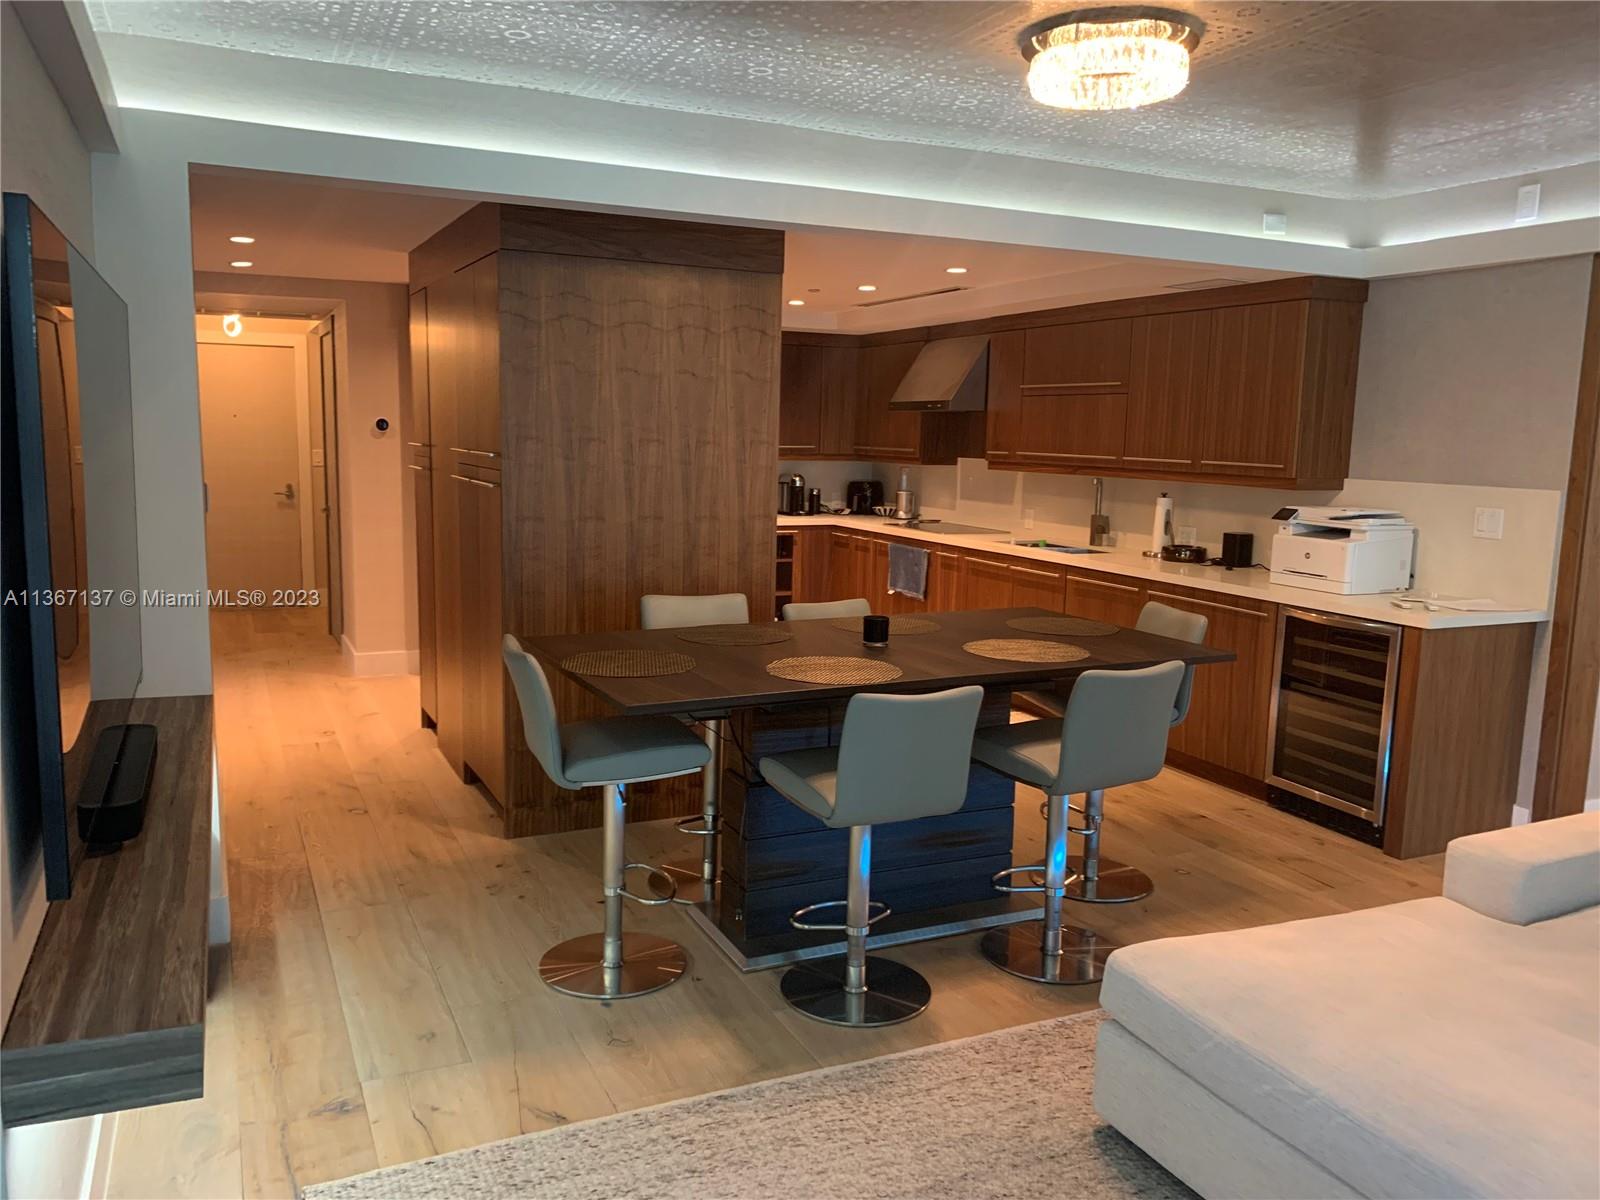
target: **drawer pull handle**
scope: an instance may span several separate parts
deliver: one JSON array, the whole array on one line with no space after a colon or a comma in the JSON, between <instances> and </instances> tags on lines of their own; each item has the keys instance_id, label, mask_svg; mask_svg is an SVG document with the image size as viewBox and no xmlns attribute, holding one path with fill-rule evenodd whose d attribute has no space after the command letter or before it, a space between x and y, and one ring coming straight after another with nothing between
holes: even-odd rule
<instances>
[{"instance_id":1,"label":"drawer pull handle","mask_svg":"<svg viewBox=\"0 0 1600 1200\"><path fill-rule=\"evenodd\" d=\"M406 464L409 469L417 471L426 471L430 468L417 464L410 463Z\"/></svg>"},{"instance_id":2,"label":"drawer pull handle","mask_svg":"<svg viewBox=\"0 0 1600 1200\"><path fill-rule=\"evenodd\" d=\"M1045 569L1029 568L1014 564L1010 564L1010 569L1015 571L1043 576L1056 579L1064 579L1064 575L1059 572Z\"/></svg>"},{"instance_id":3,"label":"drawer pull handle","mask_svg":"<svg viewBox=\"0 0 1600 1200\"><path fill-rule=\"evenodd\" d=\"M1266 619L1270 614L1237 606L1206 600L1201 600L1166 592L1151 590L1148 595L1173 601L1245 614L1260 618Z\"/></svg>"},{"instance_id":4,"label":"drawer pull handle","mask_svg":"<svg viewBox=\"0 0 1600 1200\"><path fill-rule=\"evenodd\" d=\"M1115 461L1119 456L1108 454L1095 454L1064 452L1047 452L1032 450L1025 452L1029 457L1044 458L1075 459L1089 459L1101 461Z\"/></svg>"},{"instance_id":5,"label":"drawer pull handle","mask_svg":"<svg viewBox=\"0 0 1600 1200\"><path fill-rule=\"evenodd\" d=\"M476 485L488 488L498 488L498 484L483 480L462 476L458 474L452 473L451 478L459 481Z\"/></svg>"},{"instance_id":6,"label":"drawer pull handle","mask_svg":"<svg viewBox=\"0 0 1600 1200\"><path fill-rule=\"evenodd\" d=\"M1170 458L1146 456L1123 455L1125 460L1131 462L1144 462L1170 464L1187 464L1192 460L1184 458Z\"/></svg>"},{"instance_id":7,"label":"drawer pull handle","mask_svg":"<svg viewBox=\"0 0 1600 1200\"><path fill-rule=\"evenodd\" d=\"M1257 462L1201 459L1201 465L1212 466L1286 470L1286 464Z\"/></svg>"},{"instance_id":8,"label":"drawer pull handle","mask_svg":"<svg viewBox=\"0 0 1600 1200\"><path fill-rule=\"evenodd\" d=\"M499 452L467 448L456 446L452 446L448 448L454 452L479 456L483 456L496 458L500 457Z\"/></svg>"},{"instance_id":9,"label":"drawer pull handle","mask_svg":"<svg viewBox=\"0 0 1600 1200\"><path fill-rule=\"evenodd\" d=\"M1123 381L1075 381L1071 382L1058 382L1025 384L1021 385L1021 391L1057 391L1069 389L1076 390L1087 390L1092 389L1098 392L1116 392L1124 387Z\"/></svg>"},{"instance_id":10,"label":"drawer pull handle","mask_svg":"<svg viewBox=\"0 0 1600 1200\"><path fill-rule=\"evenodd\" d=\"M1069 578L1069 582L1095 587L1132 592L1139 592L1139 587L1131 585L1125 585L1077 576Z\"/></svg>"},{"instance_id":11,"label":"drawer pull handle","mask_svg":"<svg viewBox=\"0 0 1600 1200\"><path fill-rule=\"evenodd\" d=\"M915 454L915 448L909 447L859 445L854 448L859 451L908 454Z\"/></svg>"}]
</instances>

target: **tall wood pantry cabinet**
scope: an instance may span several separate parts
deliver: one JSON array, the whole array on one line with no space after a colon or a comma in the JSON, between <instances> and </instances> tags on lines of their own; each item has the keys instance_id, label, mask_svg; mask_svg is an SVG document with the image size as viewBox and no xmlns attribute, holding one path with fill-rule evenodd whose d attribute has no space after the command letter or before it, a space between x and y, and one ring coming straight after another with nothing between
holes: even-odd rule
<instances>
[{"instance_id":1,"label":"tall wood pantry cabinet","mask_svg":"<svg viewBox=\"0 0 1600 1200\"><path fill-rule=\"evenodd\" d=\"M411 252L412 388L403 420L416 507L422 720L435 728L440 753L463 779L477 783L502 812L508 837L597 826L597 799L554 787L527 750L517 700L500 658L501 637L635 628L641 594L745 592L758 613L773 604L772 464L777 460L782 232L483 203ZM698 784L666 781L630 789L629 818L650 819L698 811ZM547 666L562 721L606 715L600 703Z\"/></svg>"}]
</instances>

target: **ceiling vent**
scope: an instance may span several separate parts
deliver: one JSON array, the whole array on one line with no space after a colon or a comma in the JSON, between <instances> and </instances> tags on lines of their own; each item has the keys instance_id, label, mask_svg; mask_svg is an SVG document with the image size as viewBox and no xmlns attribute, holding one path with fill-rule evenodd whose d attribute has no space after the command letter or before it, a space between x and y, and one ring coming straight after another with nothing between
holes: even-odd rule
<instances>
[{"instance_id":1,"label":"ceiling vent","mask_svg":"<svg viewBox=\"0 0 1600 1200\"><path fill-rule=\"evenodd\" d=\"M1198 290L1221 287L1240 285L1245 284L1245 280L1231 278L1217 277L1188 282L1170 283L1163 286L1170 290Z\"/></svg>"},{"instance_id":2,"label":"ceiling vent","mask_svg":"<svg viewBox=\"0 0 1600 1200\"><path fill-rule=\"evenodd\" d=\"M960 292L971 288L960 286L951 286L923 292L887 298L875 299L858 303L855 307L867 308L880 306L918 299Z\"/></svg>"}]
</instances>

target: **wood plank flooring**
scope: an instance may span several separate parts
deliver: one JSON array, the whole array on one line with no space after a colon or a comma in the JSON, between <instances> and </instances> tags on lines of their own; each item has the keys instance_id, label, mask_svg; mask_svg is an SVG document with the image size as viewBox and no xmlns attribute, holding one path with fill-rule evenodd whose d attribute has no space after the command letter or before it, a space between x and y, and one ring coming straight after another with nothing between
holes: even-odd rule
<instances>
[{"instance_id":1,"label":"wood plank flooring","mask_svg":"<svg viewBox=\"0 0 1600 1200\"><path fill-rule=\"evenodd\" d=\"M221 612L213 618L218 753L233 922L233 946L216 960L207 1029L205 1097L121 1115L116 1124L108 1194L124 1198L293 1196L298 1186L626 1109L1091 1008L1098 990L1035 986L988 967L969 935L892 951L931 978L935 1000L923 1018L873 1033L835 1029L790 1013L777 992L777 972L743 976L699 935L682 911L629 907L629 927L676 937L691 953L689 978L650 997L605 1005L562 997L538 983L535 963L553 941L600 928L598 830L505 841L485 800L454 777L418 724L415 677L350 678L314 612ZM1171 769L1154 781L1109 795L1104 853L1145 867L1158 884L1148 901L1103 909L1071 904L1071 919L1126 941L1275 922L1437 894L1441 859L1399 861ZM668 821L630 827L630 857L647 861L686 851ZM1043 830L1032 793L1018 802L1018 853L1036 852Z\"/></svg>"}]
</instances>

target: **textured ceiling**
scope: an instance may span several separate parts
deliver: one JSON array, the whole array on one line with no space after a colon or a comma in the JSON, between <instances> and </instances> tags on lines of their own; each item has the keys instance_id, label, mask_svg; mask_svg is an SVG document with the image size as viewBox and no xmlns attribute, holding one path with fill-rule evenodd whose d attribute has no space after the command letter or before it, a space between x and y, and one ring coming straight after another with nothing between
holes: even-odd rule
<instances>
[{"instance_id":1,"label":"textured ceiling","mask_svg":"<svg viewBox=\"0 0 1600 1200\"><path fill-rule=\"evenodd\" d=\"M962 2L810 2L492 3L341 0L89 0L90 17L99 30L265 54L526 88L687 112L736 117L833 132L1340 198L1378 198L1530 173L1600 159L1600 3L1285 2L1180 4L1208 22L1186 93L1173 101L1138 112L1076 114L1041 108L1027 97L1014 37L1020 26L1069 4Z\"/></svg>"}]
</instances>

